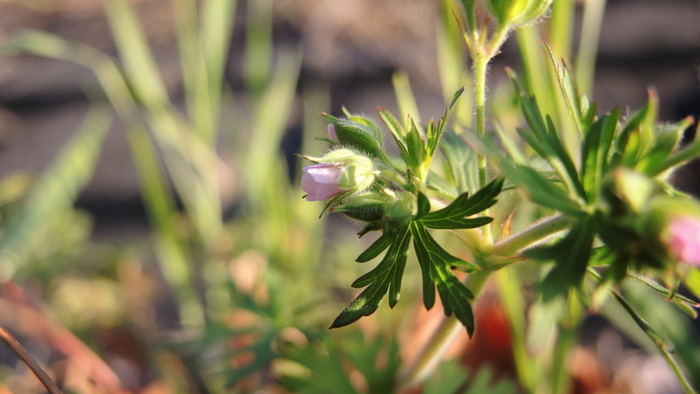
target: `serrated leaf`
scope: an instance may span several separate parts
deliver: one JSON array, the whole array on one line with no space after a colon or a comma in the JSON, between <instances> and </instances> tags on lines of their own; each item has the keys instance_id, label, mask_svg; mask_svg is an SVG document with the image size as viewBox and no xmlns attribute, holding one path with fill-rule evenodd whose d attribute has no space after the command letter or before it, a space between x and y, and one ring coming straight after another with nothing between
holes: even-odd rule
<instances>
[{"instance_id":1,"label":"serrated leaf","mask_svg":"<svg viewBox=\"0 0 700 394\"><path fill-rule=\"evenodd\" d=\"M589 267L603 266L608 265L614 264L616 260L616 253L611 248L607 247L600 247L598 248L593 248L589 260Z\"/></svg>"},{"instance_id":2,"label":"serrated leaf","mask_svg":"<svg viewBox=\"0 0 700 394\"><path fill-rule=\"evenodd\" d=\"M504 182L503 178L497 178L471 197L466 193L462 194L445 208L430 213L421 218L420 222L427 227L439 229L454 229L473 228L485 225L491 222L492 218L485 217L468 219L467 217L483 211L493 206L496 202L496 198L500 192Z\"/></svg>"},{"instance_id":3,"label":"serrated leaf","mask_svg":"<svg viewBox=\"0 0 700 394\"><path fill-rule=\"evenodd\" d=\"M356 287L368 286L359 296L354 299L334 321L330 328L336 328L348 325L358 320L363 316L368 316L375 312L385 295L389 292L389 305L393 308L398 302L402 278L407 258L407 254L411 237L409 227L404 227L395 233L393 242L380 264L371 271L357 279L351 286Z\"/></svg>"},{"instance_id":4,"label":"serrated leaf","mask_svg":"<svg viewBox=\"0 0 700 394\"><path fill-rule=\"evenodd\" d=\"M622 163L625 153L629 151L629 146L630 138L634 131L638 129L641 123L646 116L649 110L650 104L647 102L644 106L634 113L624 125L622 129L615 139L612 156L610 162L610 166L614 167Z\"/></svg>"},{"instance_id":5,"label":"serrated leaf","mask_svg":"<svg viewBox=\"0 0 700 394\"><path fill-rule=\"evenodd\" d=\"M700 156L700 139L697 139L685 148L673 154L661 161L657 164L644 170L646 174L653 177L663 172L681 165Z\"/></svg>"}]
</instances>

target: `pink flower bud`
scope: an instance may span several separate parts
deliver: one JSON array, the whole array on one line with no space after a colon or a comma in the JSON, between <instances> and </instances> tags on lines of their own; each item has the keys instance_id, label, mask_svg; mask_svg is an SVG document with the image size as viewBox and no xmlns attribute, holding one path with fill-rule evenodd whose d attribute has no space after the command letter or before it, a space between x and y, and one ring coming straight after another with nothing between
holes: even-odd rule
<instances>
[{"instance_id":1,"label":"pink flower bud","mask_svg":"<svg viewBox=\"0 0 700 394\"><path fill-rule=\"evenodd\" d=\"M302 190L308 193L306 197L308 201L326 200L346 191L351 192L364 190L375 182L375 172L372 160L365 156L347 148L341 148L330 152L319 158L306 157L317 164L302 168L306 172L302 177Z\"/></svg>"},{"instance_id":2,"label":"pink flower bud","mask_svg":"<svg viewBox=\"0 0 700 394\"><path fill-rule=\"evenodd\" d=\"M686 263L700 267L700 217L684 216L677 216L670 221L663 237L663 241L666 245L669 251L673 256Z\"/></svg>"},{"instance_id":3,"label":"pink flower bud","mask_svg":"<svg viewBox=\"0 0 700 394\"><path fill-rule=\"evenodd\" d=\"M339 187L338 182L343 172L343 166L332 163L321 163L315 165L304 167L305 174L302 176L301 183L302 190L307 193L306 200L311 201L326 200L344 191Z\"/></svg>"}]
</instances>

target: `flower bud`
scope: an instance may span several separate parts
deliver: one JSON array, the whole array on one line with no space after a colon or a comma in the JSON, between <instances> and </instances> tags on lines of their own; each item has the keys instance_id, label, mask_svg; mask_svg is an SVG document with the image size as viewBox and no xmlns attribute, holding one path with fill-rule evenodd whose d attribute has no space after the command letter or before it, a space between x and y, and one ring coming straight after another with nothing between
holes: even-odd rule
<instances>
[{"instance_id":1,"label":"flower bud","mask_svg":"<svg viewBox=\"0 0 700 394\"><path fill-rule=\"evenodd\" d=\"M662 239L673 256L679 260L700 268L700 217L686 217L680 216L671 220L667 227Z\"/></svg>"},{"instance_id":2,"label":"flower bud","mask_svg":"<svg viewBox=\"0 0 700 394\"><path fill-rule=\"evenodd\" d=\"M489 11L496 19L500 25L509 25L515 27L525 25L536 20L544 15L553 0L487 0L486 4Z\"/></svg>"},{"instance_id":3,"label":"flower bud","mask_svg":"<svg viewBox=\"0 0 700 394\"><path fill-rule=\"evenodd\" d=\"M344 192L361 190L371 186L375 179L375 173L372 161L367 157L345 148L332 151L320 158L309 158L318 164L302 168L306 172L302 177L302 190L307 193L306 197L308 201L327 200Z\"/></svg>"},{"instance_id":4,"label":"flower bud","mask_svg":"<svg viewBox=\"0 0 700 394\"><path fill-rule=\"evenodd\" d=\"M358 116L352 116L346 119L337 118L327 114L322 114L330 123L334 129L329 128L328 131L331 135L333 139L338 141L341 145L352 148L365 153L374 158L381 159L383 156L383 137L380 129L372 122Z\"/></svg>"},{"instance_id":5,"label":"flower bud","mask_svg":"<svg viewBox=\"0 0 700 394\"><path fill-rule=\"evenodd\" d=\"M649 238L649 246L660 246L664 249L662 254L671 259L700 267L700 205L695 201L688 199L664 196L656 198L652 201L645 225L645 230Z\"/></svg>"}]
</instances>

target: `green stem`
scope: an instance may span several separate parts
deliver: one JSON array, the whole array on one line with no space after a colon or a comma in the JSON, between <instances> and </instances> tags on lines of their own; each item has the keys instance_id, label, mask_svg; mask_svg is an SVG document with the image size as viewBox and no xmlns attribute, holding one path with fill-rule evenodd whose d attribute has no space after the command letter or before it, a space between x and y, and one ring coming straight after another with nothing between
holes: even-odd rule
<instances>
[{"instance_id":1,"label":"green stem","mask_svg":"<svg viewBox=\"0 0 700 394\"><path fill-rule=\"evenodd\" d=\"M474 71L473 75L475 91L474 95L475 115L475 128L477 135L481 138L485 137L486 129L486 84L488 65L490 58L485 54L473 50ZM487 161L484 155L478 154L478 167L479 187L484 188L487 183ZM493 241L491 225L483 226L482 240L483 246L491 245ZM487 209L482 215L489 216L490 212Z\"/></svg>"},{"instance_id":2,"label":"green stem","mask_svg":"<svg viewBox=\"0 0 700 394\"><path fill-rule=\"evenodd\" d=\"M427 378L437 366L446 350L460 332L464 330L464 327L458 319L454 316L445 316L437 329L431 338L411 364L400 373L399 380L401 387L399 392L418 384ZM475 296L480 292L494 271L486 270L482 270L473 273L468 276L465 283Z\"/></svg>"},{"instance_id":3,"label":"green stem","mask_svg":"<svg viewBox=\"0 0 700 394\"><path fill-rule=\"evenodd\" d=\"M635 310L630 304L617 290L611 289L610 291L613 296L639 327L649 338L658 349L665 360L678 380L686 394L698 394L685 376L683 371L672 355L673 351L669 349L674 345L668 342L657 333ZM599 284L603 283L602 277L593 269L589 267L587 271Z\"/></svg>"},{"instance_id":4,"label":"green stem","mask_svg":"<svg viewBox=\"0 0 700 394\"><path fill-rule=\"evenodd\" d=\"M566 229L573 220L568 217L558 214L544 219L517 234L511 236L496 244L491 251L491 254L495 256L506 257L514 256L523 250L536 244L544 241L556 234ZM498 265L492 265L491 268L498 269L509 264L500 264Z\"/></svg>"}]
</instances>

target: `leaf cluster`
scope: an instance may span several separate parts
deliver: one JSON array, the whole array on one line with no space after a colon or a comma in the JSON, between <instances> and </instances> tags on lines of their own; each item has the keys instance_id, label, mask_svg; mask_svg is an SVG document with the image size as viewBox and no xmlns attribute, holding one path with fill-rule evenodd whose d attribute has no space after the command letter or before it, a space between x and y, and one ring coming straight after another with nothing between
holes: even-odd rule
<instances>
[{"instance_id":1,"label":"leaf cluster","mask_svg":"<svg viewBox=\"0 0 700 394\"><path fill-rule=\"evenodd\" d=\"M658 195L673 193L674 189L666 181L669 173L687 160L700 154L700 140L696 140L682 150L678 148L683 133L691 123L690 118L673 125L657 125L658 104L655 94L650 92L648 103L627 119L622 118L618 109L596 117L596 107L583 95L579 95L569 69L548 49L568 113L582 140L582 147L578 164L573 158L562 141L550 116L543 116L534 96L529 96L515 74L509 70L529 130L517 130L519 134L536 155L551 166L551 173L539 172L532 168L526 157L504 133L499 133L510 154L510 158L503 157L490 142L486 141L490 153L509 178L519 185L535 203L560 212L575 219L569 231L558 243L528 252L529 257L555 262L555 266L540 285L546 299L562 294L571 287L580 284L593 254L593 243L596 238L602 240L606 247L609 277L617 281L621 280L630 268L640 269L645 267L662 268L665 263L648 247L638 247L644 243L639 219L651 199ZM646 191L629 189L644 185Z\"/></svg>"},{"instance_id":2,"label":"leaf cluster","mask_svg":"<svg viewBox=\"0 0 700 394\"><path fill-rule=\"evenodd\" d=\"M363 316L367 316L375 312L385 295L389 293L389 306L393 308L398 303L401 287L401 283L411 241L422 272L423 294L423 301L426 308L431 309L435 303L436 287L446 315L455 314L471 335L474 329L474 320L470 302L474 294L456 277L452 270L456 268L469 272L479 268L476 265L454 256L442 248L429 233L428 229L462 229L479 227L491 222L492 218L484 217L472 218L468 217L490 208L494 203L503 186L503 179L497 179L470 197L468 193L464 193L444 208L430 212L430 201L422 194L418 195L418 211L407 225L392 232L386 231L364 252L357 258L357 262L366 262L377 257L386 250L387 252L376 267L353 282L352 286L356 288L366 287L333 322L331 328L342 327L354 322Z\"/></svg>"}]
</instances>

